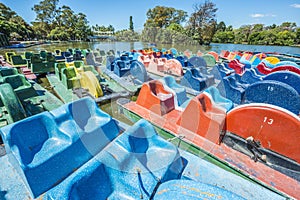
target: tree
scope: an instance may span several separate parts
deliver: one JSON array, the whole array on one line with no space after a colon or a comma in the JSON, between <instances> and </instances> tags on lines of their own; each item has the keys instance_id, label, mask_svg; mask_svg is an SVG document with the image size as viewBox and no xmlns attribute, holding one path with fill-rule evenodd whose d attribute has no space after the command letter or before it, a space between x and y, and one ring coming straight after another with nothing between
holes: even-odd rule
<instances>
[{"instance_id":1,"label":"tree","mask_svg":"<svg viewBox=\"0 0 300 200\"><path fill-rule=\"evenodd\" d=\"M2 33L9 37L11 36L16 39L27 39L33 37L33 33L32 29L29 24L25 22L25 20L16 13L2 3L0 3L0 29Z\"/></svg>"},{"instance_id":2,"label":"tree","mask_svg":"<svg viewBox=\"0 0 300 200\"><path fill-rule=\"evenodd\" d=\"M129 25L129 30L133 32L134 31L133 20L132 16L130 16Z\"/></svg>"},{"instance_id":3,"label":"tree","mask_svg":"<svg viewBox=\"0 0 300 200\"><path fill-rule=\"evenodd\" d=\"M157 6L155 8L151 9L148 10L146 14L147 18L146 23L143 25L146 27L154 27L165 28L169 26L170 24L175 23L179 24L185 21L187 16L187 14L186 12L182 10L178 10L174 8L171 7Z\"/></svg>"},{"instance_id":4,"label":"tree","mask_svg":"<svg viewBox=\"0 0 300 200\"><path fill-rule=\"evenodd\" d=\"M219 24L218 22L217 29L217 31L225 31L226 30L226 26L224 22L222 20Z\"/></svg>"},{"instance_id":5,"label":"tree","mask_svg":"<svg viewBox=\"0 0 300 200\"><path fill-rule=\"evenodd\" d=\"M184 28L179 24L175 23L171 23L169 26L169 27L166 28L168 29L179 33L183 33L184 32Z\"/></svg>"},{"instance_id":6,"label":"tree","mask_svg":"<svg viewBox=\"0 0 300 200\"><path fill-rule=\"evenodd\" d=\"M35 22L40 22L39 26L43 27L45 34L43 37L46 37L50 32L53 27L58 11L57 7L59 0L43 0L36 4L34 5L32 9L35 13L36 11L36 17Z\"/></svg>"},{"instance_id":7,"label":"tree","mask_svg":"<svg viewBox=\"0 0 300 200\"><path fill-rule=\"evenodd\" d=\"M296 37L295 42L296 44L300 44L300 28L297 28L296 31Z\"/></svg>"},{"instance_id":8,"label":"tree","mask_svg":"<svg viewBox=\"0 0 300 200\"><path fill-rule=\"evenodd\" d=\"M202 4L195 4L194 7L194 12L192 13L188 23L188 33L193 39L197 40L200 45L206 44L210 44L214 35L216 31L216 13L217 9L215 4L208 0L207 0Z\"/></svg>"}]
</instances>

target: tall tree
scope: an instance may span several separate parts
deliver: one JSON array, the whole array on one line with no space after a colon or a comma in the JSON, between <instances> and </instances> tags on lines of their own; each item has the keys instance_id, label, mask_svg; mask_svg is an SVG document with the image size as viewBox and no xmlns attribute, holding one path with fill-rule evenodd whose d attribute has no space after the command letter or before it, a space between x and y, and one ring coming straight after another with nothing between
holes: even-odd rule
<instances>
[{"instance_id":1,"label":"tall tree","mask_svg":"<svg viewBox=\"0 0 300 200\"><path fill-rule=\"evenodd\" d=\"M130 16L129 25L129 30L133 32L134 31L133 20L132 16Z\"/></svg>"},{"instance_id":2,"label":"tall tree","mask_svg":"<svg viewBox=\"0 0 300 200\"><path fill-rule=\"evenodd\" d=\"M204 3L200 4L195 4L194 7L194 11L191 15L188 24L188 32L189 36L193 37L193 39L197 40L200 45L206 44L210 44L214 35L216 31L216 13L217 9L215 4L208 0L206 0Z\"/></svg>"},{"instance_id":3,"label":"tall tree","mask_svg":"<svg viewBox=\"0 0 300 200\"><path fill-rule=\"evenodd\" d=\"M148 10L146 15L147 17L146 23L143 25L146 27L154 27L165 28L169 26L170 24L175 23L179 24L185 21L187 16L187 14L186 12L182 10L178 10L174 8L171 7L157 6L155 8L151 9Z\"/></svg>"},{"instance_id":4,"label":"tall tree","mask_svg":"<svg viewBox=\"0 0 300 200\"><path fill-rule=\"evenodd\" d=\"M59 0L43 0L36 4L34 5L32 9L32 10L36 12L36 17L35 22L39 22L34 24L39 24L39 27L43 29L43 37L45 38L50 32L53 27L54 29L54 21L58 12L56 11L58 11L57 7Z\"/></svg>"}]
</instances>

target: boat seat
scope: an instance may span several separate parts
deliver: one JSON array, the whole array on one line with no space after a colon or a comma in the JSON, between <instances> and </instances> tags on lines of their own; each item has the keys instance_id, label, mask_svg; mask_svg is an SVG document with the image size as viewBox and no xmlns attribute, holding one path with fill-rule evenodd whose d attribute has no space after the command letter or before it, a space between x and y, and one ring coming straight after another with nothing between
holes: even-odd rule
<instances>
[{"instance_id":1,"label":"boat seat","mask_svg":"<svg viewBox=\"0 0 300 200\"><path fill-rule=\"evenodd\" d=\"M193 65L188 61L188 57L186 56L177 56L176 59L181 63L182 67L192 67Z\"/></svg>"},{"instance_id":2,"label":"boat seat","mask_svg":"<svg viewBox=\"0 0 300 200\"><path fill-rule=\"evenodd\" d=\"M262 76L256 73L256 72L253 68L251 69L246 69L244 73L241 77L241 79L242 81L247 83L250 84L257 82L262 80L264 76Z\"/></svg>"},{"instance_id":3,"label":"boat seat","mask_svg":"<svg viewBox=\"0 0 300 200\"><path fill-rule=\"evenodd\" d=\"M104 113L98 109L93 100L82 99L63 106L52 112L55 116L48 112L44 112L7 126L0 131L4 140L7 151L10 152L11 159L14 159L13 165L20 173L32 193L33 197L37 197L43 193L56 185L90 159L92 158L94 152L91 149L91 143L95 144L95 140L99 142L101 137L103 140L100 146L97 142L98 152L115 137L119 132L117 126L113 120ZM83 130L71 125L68 127L65 126L69 116L76 120L75 113L82 116L78 120L84 123L88 120L88 125L84 125L92 128L96 128L95 132L88 132L86 126ZM69 110L63 109L67 107L71 108L71 113L68 113ZM91 116L91 113L97 117Z\"/></svg>"},{"instance_id":4,"label":"boat seat","mask_svg":"<svg viewBox=\"0 0 300 200\"><path fill-rule=\"evenodd\" d=\"M62 71L62 81L66 88L69 89L76 88L80 88L81 86L80 81L80 77L76 72L75 67L74 67L70 66L72 67L63 68Z\"/></svg>"},{"instance_id":5,"label":"boat seat","mask_svg":"<svg viewBox=\"0 0 300 200\"><path fill-rule=\"evenodd\" d=\"M78 69L79 68L83 67L84 66L84 62L79 60L74 60L73 64L74 62L74 67Z\"/></svg>"},{"instance_id":6,"label":"boat seat","mask_svg":"<svg viewBox=\"0 0 300 200\"><path fill-rule=\"evenodd\" d=\"M156 80L154 80L143 84L136 102L139 105L159 115L163 115L171 111L175 108L174 101L174 95L170 92L166 91L162 83Z\"/></svg>"},{"instance_id":7,"label":"boat seat","mask_svg":"<svg viewBox=\"0 0 300 200\"><path fill-rule=\"evenodd\" d=\"M124 75L129 73L130 69L130 62L126 60L125 61L123 60L117 60L116 62L115 60L114 69L114 73L120 77L124 76Z\"/></svg>"},{"instance_id":8,"label":"boat seat","mask_svg":"<svg viewBox=\"0 0 300 200\"><path fill-rule=\"evenodd\" d=\"M236 59L233 60L228 63L228 67L235 70L235 73L241 75L244 73L245 69L245 65L241 63Z\"/></svg>"},{"instance_id":9,"label":"boat seat","mask_svg":"<svg viewBox=\"0 0 300 200\"><path fill-rule=\"evenodd\" d=\"M191 200L212 199L218 199L222 197L222 198L227 199L236 199L236 200L240 199L240 200L244 199L244 198L240 196L222 188L208 184L203 183L192 180L172 180L161 184L158 188L153 200L177 199Z\"/></svg>"},{"instance_id":10,"label":"boat seat","mask_svg":"<svg viewBox=\"0 0 300 200\"><path fill-rule=\"evenodd\" d=\"M220 133L223 129L226 114L226 110L218 105L213 101L211 96L205 93L201 93L192 99L187 106L176 123L182 128L188 129L194 133L203 137L213 142L219 144L221 137Z\"/></svg>"},{"instance_id":11,"label":"boat seat","mask_svg":"<svg viewBox=\"0 0 300 200\"><path fill-rule=\"evenodd\" d=\"M260 143L260 147L264 148L269 149L295 161L299 164L300 162L299 134L300 126L300 121L298 116L292 113L285 109L275 106L269 104L259 103L252 103L239 106L233 109L227 113L226 122L226 131L230 132L242 138L246 139L253 136L254 141L258 141Z\"/></svg>"},{"instance_id":12,"label":"boat seat","mask_svg":"<svg viewBox=\"0 0 300 200\"><path fill-rule=\"evenodd\" d=\"M300 66L296 63L292 61L282 61L278 62L276 65L275 63L275 67L284 66L293 66L299 68L300 68Z\"/></svg>"},{"instance_id":13,"label":"boat seat","mask_svg":"<svg viewBox=\"0 0 300 200\"><path fill-rule=\"evenodd\" d=\"M103 150L87 163L77 170L57 187L47 193L49 199L141 199L149 199L156 190L157 185L171 180L180 178L183 170L185 167L185 163L180 155L178 150L174 145L158 136L153 127L150 123L142 119L136 123L113 141L110 145L106 146Z\"/></svg>"},{"instance_id":14,"label":"boat seat","mask_svg":"<svg viewBox=\"0 0 300 200\"><path fill-rule=\"evenodd\" d=\"M272 69L271 68L271 73L278 71L290 71L296 73L300 75L300 69L294 66L279 66L277 67L276 67Z\"/></svg>"},{"instance_id":15,"label":"boat seat","mask_svg":"<svg viewBox=\"0 0 300 200\"><path fill-rule=\"evenodd\" d=\"M90 154L95 155L119 134L119 129L114 121L111 116L104 112L100 110L94 100L88 97L86 97L72 103L66 104L55 110L51 111L51 113L55 118L56 123L58 124L59 130L65 133L71 131L78 132L76 137L80 137L81 141Z\"/></svg>"},{"instance_id":16,"label":"boat seat","mask_svg":"<svg viewBox=\"0 0 300 200\"><path fill-rule=\"evenodd\" d=\"M114 71L114 64L115 56L114 55L110 55L106 57L106 68L111 71Z\"/></svg>"},{"instance_id":17,"label":"boat seat","mask_svg":"<svg viewBox=\"0 0 300 200\"><path fill-rule=\"evenodd\" d=\"M31 67L31 71L34 73L45 73L43 72L47 71L47 63L42 60L39 54L33 54L33 57L32 55L30 63Z\"/></svg>"},{"instance_id":18,"label":"boat seat","mask_svg":"<svg viewBox=\"0 0 300 200\"><path fill-rule=\"evenodd\" d=\"M11 55L11 57L12 65L17 66L27 66L27 62L25 58L24 60L21 55Z\"/></svg>"},{"instance_id":19,"label":"boat seat","mask_svg":"<svg viewBox=\"0 0 300 200\"><path fill-rule=\"evenodd\" d=\"M5 67L1 67L3 68L0 68L0 76L3 77L7 76L16 75L18 74L18 72L16 68Z\"/></svg>"},{"instance_id":20,"label":"boat seat","mask_svg":"<svg viewBox=\"0 0 300 200\"><path fill-rule=\"evenodd\" d=\"M236 74L231 75L234 76L235 80L236 80L236 84L239 86L240 86L245 89L250 85L250 84L242 80L242 76L238 74L234 73Z\"/></svg>"},{"instance_id":21,"label":"boat seat","mask_svg":"<svg viewBox=\"0 0 300 200\"><path fill-rule=\"evenodd\" d=\"M219 57L218 53L217 53L213 51L209 51L211 52L206 53L211 55L214 56L215 60L218 62L219 61Z\"/></svg>"},{"instance_id":22,"label":"boat seat","mask_svg":"<svg viewBox=\"0 0 300 200\"><path fill-rule=\"evenodd\" d=\"M33 54L34 53L30 52L26 51L27 52L24 52L25 59L30 61L31 57Z\"/></svg>"},{"instance_id":23,"label":"boat seat","mask_svg":"<svg viewBox=\"0 0 300 200\"><path fill-rule=\"evenodd\" d=\"M206 54L201 57L205 60L206 64L207 62L207 67L212 67L216 65L216 60L214 56L209 54Z\"/></svg>"},{"instance_id":24,"label":"boat seat","mask_svg":"<svg viewBox=\"0 0 300 200\"><path fill-rule=\"evenodd\" d=\"M229 99L226 98L222 96L221 95L219 91L216 87L212 86L204 90L204 92L209 94L212 98L213 102L219 106L223 107L227 112L232 109L234 105L233 106L233 102Z\"/></svg>"},{"instance_id":25,"label":"boat seat","mask_svg":"<svg viewBox=\"0 0 300 200\"><path fill-rule=\"evenodd\" d=\"M231 74L235 73L236 72L232 69L227 69L229 68L225 67L225 63L221 63L223 64L216 64L212 69L210 73L214 76L215 79L222 80L222 78L223 78L230 75Z\"/></svg>"},{"instance_id":26,"label":"boat seat","mask_svg":"<svg viewBox=\"0 0 300 200\"><path fill-rule=\"evenodd\" d=\"M176 106L181 106L183 104L188 100L185 88L179 84L177 84L174 78L175 77L170 76L166 76L160 80L173 92L174 96L175 102L177 102Z\"/></svg>"},{"instance_id":27,"label":"boat seat","mask_svg":"<svg viewBox=\"0 0 300 200\"><path fill-rule=\"evenodd\" d=\"M106 56L106 54L104 50L100 50L99 52L101 56Z\"/></svg>"},{"instance_id":28,"label":"boat seat","mask_svg":"<svg viewBox=\"0 0 300 200\"><path fill-rule=\"evenodd\" d=\"M272 80L282 82L289 85L295 89L298 93L300 96L300 74L294 73L295 72L285 71L276 71L278 72L274 72L264 77L264 80Z\"/></svg>"},{"instance_id":29,"label":"boat seat","mask_svg":"<svg viewBox=\"0 0 300 200\"><path fill-rule=\"evenodd\" d=\"M55 74L59 80L62 80L62 74L61 74L63 69L67 67L66 66L65 62L57 62L59 63L55 63Z\"/></svg>"},{"instance_id":30,"label":"boat seat","mask_svg":"<svg viewBox=\"0 0 300 200\"><path fill-rule=\"evenodd\" d=\"M262 74L266 75L270 73L271 73L271 68L269 68L264 62L260 62L262 63L259 63L256 67L257 70Z\"/></svg>"},{"instance_id":31,"label":"boat seat","mask_svg":"<svg viewBox=\"0 0 300 200\"><path fill-rule=\"evenodd\" d=\"M45 60L47 56L47 51L43 50L41 50L40 53L40 57L44 59Z\"/></svg>"},{"instance_id":32,"label":"boat seat","mask_svg":"<svg viewBox=\"0 0 300 200\"><path fill-rule=\"evenodd\" d=\"M286 109L298 115L300 110L300 97L297 91L292 87L284 83L276 81L270 80L263 80L265 81L258 82L251 85L246 89L243 101L243 103L266 103L278 106Z\"/></svg>"},{"instance_id":33,"label":"boat seat","mask_svg":"<svg viewBox=\"0 0 300 200\"><path fill-rule=\"evenodd\" d=\"M6 57L6 61L10 63L12 63L11 57L12 55L16 55L16 53L14 52L7 52L5 53Z\"/></svg>"},{"instance_id":34,"label":"boat seat","mask_svg":"<svg viewBox=\"0 0 300 200\"><path fill-rule=\"evenodd\" d=\"M100 80L100 76L98 72L96 71L94 66L92 65L84 65L83 68L84 72L89 71L93 73L95 75L98 80Z\"/></svg>"},{"instance_id":35,"label":"boat seat","mask_svg":"<svg viewBox=\"0 0 300 200\"><path fill-rule=\"evenodd\" d=\"M191 65L197 68L204 67L206 68L207 66L207 64L203 57L195 56L194 56L190 58L189 57L188 61Z\"/></svg>"},{"instance_id":36,"label":"boat seat","mask_svg":"<svg viewBox=\"0 0 300 200\"><path fill-rule=\"evenodd\" d=\"M16 74L18 75L13 75L4 77L3 80L4 83L9 83L12 87L20 99L26 99L37 95L31 84L28 80L26 80L25 76L20 74Z\"/></svg>"},{"instance_id":37,"label":"boat seat","mask_svg":"<svg viewBox=\"0 0 300 200\"><path fill-rule=\"evenodd\" d=\"M239 104L240 104L242 99L245 92L245 90L241 85L237 84L236 80L234 76L226 76L228 77L224 77L217 87L217 88L220 92L222 96L234 102L232 103Z\"/></svg>"},{"instance_id":38,"label":"boat seat","mask_svg":"<svg viewBox=\"0 0 300 200\"><path fill-rule=\"evenodd\" d=\"M184 86L189 87L197 91L200 91L206 88L207 86L207 78L202 77L198 69L194 68L190 68L192 69L187 69L182 79L180 84Z\"/></svg>"},{"instance_id":39,"label":"boat seat","mask_svg":"<svg viewBox=\"0 0 300 200\"><path fill-rule=\"evenodd\" d=\"M148 80L148 77L147 72L144 65L140 62L136 60L133 60L130 65L130 74L133 78L134 83L138 85L141 85Z\"/></svg>"},{"instance_id":40,"label":"boat seat","mask_svg":"<svg viewBox=\"0 0 300 200\"><path fill-rule=\"evenodd\" d=\"M183 74L183 69L181 64L178 60L174 59L168 59L167 61L166 59L165 65L164 65L166 69L168 72L177 76L182 76Z\"/></svg>"}]
</instances>

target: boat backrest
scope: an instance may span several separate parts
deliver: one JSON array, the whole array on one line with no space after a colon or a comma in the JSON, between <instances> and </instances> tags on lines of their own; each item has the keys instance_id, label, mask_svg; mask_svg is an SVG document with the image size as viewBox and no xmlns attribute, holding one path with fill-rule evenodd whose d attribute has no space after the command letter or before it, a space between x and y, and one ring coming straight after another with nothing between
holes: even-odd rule
<instances>
[{"instance_id":1,"label":"boat backrest","mask_svg":"<svg viewBox=\"0 0 300 200\"><path fill-rule=\"evenodd\" d=\"M243 103L266 103L278 106L286 109L298 115L300 110L300 97L297 91L292 87L284 83L276 81L270 80L265 80L263 81L254 83L249 86L245 91L244 100L243 98Z\"/></svg>"}]
</instances>

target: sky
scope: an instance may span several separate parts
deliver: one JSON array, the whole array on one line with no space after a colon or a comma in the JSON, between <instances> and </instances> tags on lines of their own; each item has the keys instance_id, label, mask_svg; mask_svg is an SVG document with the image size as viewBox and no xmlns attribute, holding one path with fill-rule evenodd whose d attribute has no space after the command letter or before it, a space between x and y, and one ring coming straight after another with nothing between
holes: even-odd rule
<instances>
[{"instance_id":1,"label":"sky","mask_svg":"<svg viewBox=\"0 0 300 200\"><path fill-rule=\"evenodd\" d=\"M163 6L172 7L186 11L190 15L193 11L193 5L197 3L203 3L205 0L123 0L60 0L59 6L66 5L70 6L76 13L81 12L86 14L91 26L96 24L108 26L110 24L114 26L116 30L129 29L129 16L133 16L134 29L138 31L142 30L147 17L146 16L147 10L156 6ZM300 0L219 0L212 0L218 9L217 13L217 22L224 21L226 26L231 25L236 29L242 25L261 23L267 25L275 24L279 25L283 22L287 21L292 22L296 22L299 27L300 25ZM29 23L35 20L35 12L30 9L41 0L0 0L0 1L15 11Z\"/></svg>"}]
</instances>

